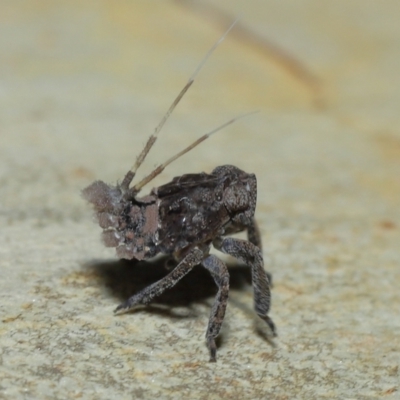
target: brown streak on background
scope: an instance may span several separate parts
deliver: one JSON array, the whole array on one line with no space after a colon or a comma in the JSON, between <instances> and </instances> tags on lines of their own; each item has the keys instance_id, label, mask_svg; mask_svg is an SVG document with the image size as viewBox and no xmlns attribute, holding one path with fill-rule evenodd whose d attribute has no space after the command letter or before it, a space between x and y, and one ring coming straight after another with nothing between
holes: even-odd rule
<instances>
[{"instance_id":1,"label":"brown streak on background","mask_svg":"<svg viewBox=\"0 0 400 400\"><path fill-rule=\"evenodd\" d=\"M238 22L230 35L253 47L264 54L298 81L303 83L313 95L312 103L315 108L322 109L326 107L325 95L323 93L323 86L321 80L301 61L277 45L253 31L242 23ZM235 19L232 15L210 4L197 1L196 2L185 0L174 0L177 4L185 6L193 11L198 13L207 18L207 21L212 21L226 29Z\"/></svg>"}]
</instances>

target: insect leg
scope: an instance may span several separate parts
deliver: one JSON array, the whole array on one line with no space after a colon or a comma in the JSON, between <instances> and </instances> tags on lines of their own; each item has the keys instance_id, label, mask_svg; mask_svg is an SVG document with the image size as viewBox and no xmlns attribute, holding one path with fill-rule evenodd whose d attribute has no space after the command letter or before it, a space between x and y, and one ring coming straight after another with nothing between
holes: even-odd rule
<instances>
[{"instance_id":1,"label":"insect leg","mask_svg":"<svg viewBox=\"0 0 400 400\"><path fill-rule=\"evenodd\" d=\"M167 289L172 287L182 278L196 265L201 263L204 257L204 253L199 248L195 247L190 251L170 273L163 278L147 287L135 295L131 297L125 302L121 304L115 309L114 313L121 313L125 312L139 304L148 304L156 297L162 294Z\"/></svg>"},{"instance_id":2,"label":"insect leg","mask_svg":"<svg viewBox=\"0 0 400 400\"><path fill-rule=\"evenodd\" d=\"M262 244L261 237L259 229L257 222L254 218L252 218L251 223L247 228L247 233L248 241L258 247L261 251L262 253ZM272 275L268 272L266 272L269 281L270 287L273 287L272 279Z\"/></svg>"},{"instance_id":3,"label":"insect leg","mask_svg":"<svg viewBox=\"0 0 400 400\"><path fill-rule=\"evenodd\" d=\"M262 245L260 232L256 220L253 218L250 225L247 228L247 233L248 241L256 246L262 251Z\"/></svg>"},{"instance_id":4,"label":"insect leg","mask_svg":"<svg viewBox=\"0 0 400 400\"><path fill-rule=\"evenodd\" d=\"M201 264L210 272L214 279L214 280L218 287L218 291L211 311L206 335L207 345L210 351L210 361L215 362L216 360L216 346L215 339L218 335L224 318L227 305L229 286L229 274L226 265L214 255L209 255Z\"/></svg>"},{"instance_id":5,"label":"insect leg","mask_svg":"<svg viewBox=\"0 0 400 400\"><path fill-rule=\"evenodd\" d=\"M213 241L214 247L225 253L229 254L234 257L250 266L251 266L252 276L252 282L254 293L254 307L259 317L267 323L274 335L276 331L275 326L271 318L267 315L270 307L270 284L265 270L263 266L263 260L261 250L253 244L247 241L229 237L227 238L218 238Z\"/></svg>"}]
</instances>

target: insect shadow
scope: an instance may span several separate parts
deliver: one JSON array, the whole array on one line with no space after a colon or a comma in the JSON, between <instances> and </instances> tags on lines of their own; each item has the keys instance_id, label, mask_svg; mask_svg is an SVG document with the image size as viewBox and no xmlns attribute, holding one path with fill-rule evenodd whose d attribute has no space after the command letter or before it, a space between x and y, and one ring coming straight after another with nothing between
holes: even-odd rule
<instances>
[{"instance_id":1,"label":"insect shadow","mask_svg":"<svg viewBox=\"0 0 400 400\"><path fill-rule=\"evenodd\" d=\"M161 256L147 261L127 260L122 259L114 261L95 261L85 264L85 269L98 280L99 284L106 288L107 292L119 302L167 275L175 265L169 265L169 256ZM155 302L146 306L139 306L131 310L130 313L135 313L140 311L176 319L190 318L194 317L193 312L185 313L178 313L173 309L180 307L191 310L191 305L204 304L209 306L217 291L216 285L208 271L198 264L189 274L184 277L174 286L159 296ZM244 292L251 289L251 271L247 265L234 262L227 262L230 278L230 292ZM277 347L268 329L256 318L254 324L254 332L272 347ZM252 309L246 302L239 301L236 296L232 299L230 306L238 308L248 315L252 315ZM226 327L217 339L218 348L223 345Z\"/></svg>"},{"instance_id":2,"label":"insect shadow","mask_svg":"<svg viewBox=\"0 0 400 400\"><path fill-rule=\"evenodd\" d=\"M138 292L167 275L174 266L169 264L168 257L163 256L147 261L126 260L110 261L95 261L87 263L84 267L105 287L112 297L116 298L119 302ZM189 307L193 304L205 303L216 295L218 289L213 279L207 270L198 264L189 274L184 277L173 287L163 293L150 305L135 308L133 312L144 308L146 312L166 315L179 318L180 316L171 310L175 307ZM251 287L251 272L247 265L227 262L230 278L230 290L243 291ZM251 313L250 307L247 313Z\"/></svg>"}]
</instances>

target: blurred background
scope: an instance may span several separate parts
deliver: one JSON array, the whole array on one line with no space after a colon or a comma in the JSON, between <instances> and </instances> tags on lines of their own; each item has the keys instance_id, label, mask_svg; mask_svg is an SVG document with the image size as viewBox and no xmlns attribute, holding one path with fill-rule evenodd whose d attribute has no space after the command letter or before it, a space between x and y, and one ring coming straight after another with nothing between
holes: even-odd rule
<instances>
[{"instance_id":1,"label":"blurred background","mask_svg":"<svg viewBox=\"0 0 400 400\"><path fill-rule=\"evenodd\" d=\"M363 0L231 1L142 0L0 1L0 239L2 360L0 398L150 398L159 397L283 399L302 398L394 398L398 392L400 350L399 286L400 168L400 45L399 2ZM203 337L213 297L213 282L198 274L173 293L186 318L147 310L115 319L111 312L120 299L116 290L125 280L148 284L165 271L158 265L140 271L117 261L112 249L103 248L89 208L80 197L80 190L97 178L112 183L122 178L169 106L213 44L237 17L238 23L205 64L192 87L169 120L139 174L139 178L202 135L231 118L250 111L261 111L225 129L167 168L147 189L187 172L211 171L216 165L233 164L258 176L257 218L262 232L266 267L274 276L272 315L280 335L272 346L255 326L251 287L233 284L241 271L233 272L231 295L216 365L210 365Z\"/></svg>"}]
</instances>

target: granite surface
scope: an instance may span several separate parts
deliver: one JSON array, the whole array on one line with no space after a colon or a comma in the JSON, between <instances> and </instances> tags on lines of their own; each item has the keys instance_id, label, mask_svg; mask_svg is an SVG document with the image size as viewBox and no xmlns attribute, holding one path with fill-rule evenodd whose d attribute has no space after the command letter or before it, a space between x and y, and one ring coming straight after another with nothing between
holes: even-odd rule
<instances>
[{"instance_id":1,"label":"granite surface","mask_svg":"<svg viewBox=\"0 0 400 400\"><path fill-rule=\"evenodd\" d=\"M177 399L366 399L399 398L400 328L400 46L399 1L229 1L199 2L177 1L14 1L2 1L0 16L0 268L0 398L9 399ZM80 198L80 190L98 177L110 183L122 178L159 120L207 50L223 32L227 22L239 14L239 24L207 62L194 85L167 124L141 172L141 176L204 133L236 115L258 109L262 112L241 121L221 132L166 169L149 188L183 173L205 171L227 162L258 175L258 219L262 232L266 267L274 276L272 312L279 336L272 341L253 313L248 269L231 261L231 292L216 363L209 363L204 334L216 287L208 274L199 267L149 308L115 318L112 311L119 302L165 274L162 260L135 265L117 260L112 249L103 248L88 205Z\"/></svg>"}]
</instances>

